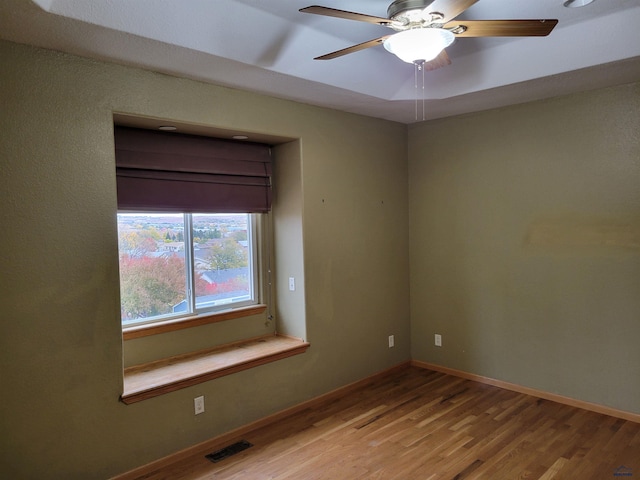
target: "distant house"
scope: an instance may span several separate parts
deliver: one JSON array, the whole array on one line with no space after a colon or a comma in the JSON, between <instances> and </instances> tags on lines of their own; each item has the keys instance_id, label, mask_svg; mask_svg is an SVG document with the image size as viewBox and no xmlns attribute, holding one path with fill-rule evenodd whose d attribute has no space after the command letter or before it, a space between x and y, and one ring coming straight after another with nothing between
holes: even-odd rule
<instances>
[{"instance_id":1,"label":"distant house","mask_svg":"<svg viewBox=\"0 0 640 480\"><path fill-rule=\"evenodd\" d=\"M184 250L184 242L158 242L157 245L158 251L163 252L179 252Z\"/></svg>"},{"instance_id":2,"label":"distant house","mask_svg":"<svg viewBox=\"0 0 640 480\"><path fill-rule=\"evenodd\" d=\"M208 270L201 273L201 277L209 284L218 283L223 283L238 277L248 277L248 270L245 266L245 268L240 268L221 270Z\"/></svg>"},{"instance_id":3,"label":"distant house","mask_svg":"<svg viewBox=\"0 0 640 480\"><path fill-rule=\"evenodd\" d=\"M209 285L222 284L229 282L239 277L243 279L246 283L246 287L242 289L242 282L237 282L232 285L237 289L230 291L226 291L214 294L198 296L196 301L199 308L204 308L232 303L249 299L251 294L248 279L248 268L235 268L237 269L215 270L208 270L201 273L201 278L206 281ZM187 312L187 305L185 300L173 306L173 313Z\"/></svg>"},{"instance_id":4,"label":"distant house","mask_svg":"<svg viewBox=\"0 0 640 480\"><path fill-rule=\"evenodd\" d=\"M211 265L211 259L210 261L211 254L211 250L210 246L203 247L202 245L194 246L193 256L194 254L194 264L197 271L200 272L208 269Z\"/></svg>"}]
</instances>

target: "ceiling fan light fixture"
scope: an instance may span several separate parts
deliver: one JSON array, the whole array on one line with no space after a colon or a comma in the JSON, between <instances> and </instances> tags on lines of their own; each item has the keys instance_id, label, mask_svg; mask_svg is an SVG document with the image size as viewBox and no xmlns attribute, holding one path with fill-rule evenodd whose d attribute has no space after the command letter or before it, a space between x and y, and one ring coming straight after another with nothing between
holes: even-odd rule
<instances>
[{"instance_id":1,"label":"ceiling fan light fixture","mask_svg":"<svg viewBox=\"0 0 640 480\"><path fill-rule=\"evenodd\" d=\"M416 28L400 32L390 36L383 43L385 49L407 63L416 63L429 62L438 56L442 50L443 50L453 42L455 38L454 34L447 30L440 28Z\"/></svg>"}]
</instances>

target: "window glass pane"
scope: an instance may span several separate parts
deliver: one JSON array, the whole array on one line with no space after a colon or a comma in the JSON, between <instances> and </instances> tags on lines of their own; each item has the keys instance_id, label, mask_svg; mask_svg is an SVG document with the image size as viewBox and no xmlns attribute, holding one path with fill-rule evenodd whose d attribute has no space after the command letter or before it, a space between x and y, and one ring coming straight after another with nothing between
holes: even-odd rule
<instances>
[{"instance_id":1,"label":"window glass pane","mask_svg":"<svg viewBox=\"0 0 640 480\"><path fill-rule=\"evenodd\" d=\"M254 299L252 276L252 238L250 215L246 214L193 214L193 238L194 278L196 297L196 309L214 308L223 305L250 301Z\"/></svg>"},{"instance_id":2,"label":"window glass pane","mask_svg":"<svg viewBox=\"0 0 640 480\"><path fill-rule=\"evenodd\" d=\"M167 214L121 213L117 215L119 248L121 303L121 315L123 324L130 324L186 311L187 301L184 230L185 226L183 214Z\"/></svg>"}]
</instances>

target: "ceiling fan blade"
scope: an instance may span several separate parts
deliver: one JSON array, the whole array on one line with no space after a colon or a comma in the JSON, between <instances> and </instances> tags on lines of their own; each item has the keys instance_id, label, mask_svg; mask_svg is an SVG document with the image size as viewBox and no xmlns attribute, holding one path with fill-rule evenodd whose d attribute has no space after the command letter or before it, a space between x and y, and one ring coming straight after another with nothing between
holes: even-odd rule
<instances>
[{"instance_id":1,"label":"ceiling fan blade","mask_svg":"<svg viewBox=\"0 0 640 480\"><path fill-rule=\"evenodd\" d=\"M451 61L446 51L442 49L442 52L434 59L428 62L424 63L423 67L425 71L431 71L451 64Z\"/></svg>"},{"instance_id":2,"label":"ceiling fan blade","mask_svg":"<svg viewBox=\"0 0 640 480\"><path fill-rule=\"evenodd\" d=\"M446 23L443 28L450 30L458 37L476 37L499 36L545 36L549 34L558 23L558 19L541 19L537 20L463 20ZM456 29L460 27L467 29L458 33Z\"/></svg>"},{"instance_id":3,"label":"ceiling fan blade","mask_svg":"<svg viewBox=\"0 0 640 480\"><path fill-rule=\"evenodd\" d=\"M336 58L341 56L359 51L365 49L381 44L391 35L387 35L382 37L358 44L330 53L314 58L314 60L327 60Z\"/></svg>"},{"instance_id":4,"label":"ceiling fan blade","mask_svg":"<svg viewBox=\"0 0 640 480\"><path fill-rule=\"evenodd\" d=\"M479 0L436 0L424 10L429 13L431 12L443 14L444 18L441 20L443 23L452 20L477 2Z\"/></svg>"},{"instance_id":5,"label":"ceiling fan blade","mask_svg":"<svg viewBox=\"0 0 640 480\"><path fill-rule=\"evenodd\" d=\"M390 26L393 22L387 18L379 17L347 11L321 6L309 6L299 10L300 12L346 19L360 21L385 26Z\"/></svg>"}]
</instances>

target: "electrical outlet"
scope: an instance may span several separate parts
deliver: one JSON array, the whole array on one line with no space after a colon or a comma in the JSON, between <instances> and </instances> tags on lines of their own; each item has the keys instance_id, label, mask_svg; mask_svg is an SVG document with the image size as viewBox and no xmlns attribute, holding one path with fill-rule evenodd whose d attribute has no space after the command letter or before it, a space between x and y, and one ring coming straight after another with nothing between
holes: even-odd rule
<instances>
[{"instance_id":1,"label":"electrical outlet","mask_svg":"<svg viewBox=\"0 0 640 480\"><path fill-rule=\"evenodd\" d=\"M194 407L195 415L199 414L204 413L205 409L204 402L204 396L200 396L195 398L194 399Z\"/></svg>"},{"instance_id":2,"label":"electrical outlet","mask_svg":"<svg viewBox=\"0 0 640 480\"><path fill-rule=\"evenodd\" d=\"M293 277L289 277L289 291L295 291L295 278Z\"/></svg>"},{"instance_id":3,"label":"electrical outlet","mask_svg":"<svg viewBox=\"0 0 640 480\"><path fill-rule=\"evenodd\" d=\"M394 341L394 335L390 335L388 338L388 344L389 348L395 347L394 346L395 342Z\"/></svg>"},{"instance_id":4,"label":"electrical outlet","mask_svg":"<svg viewBox=\"0 0 640 480\"><path fill-rule=\"evenodd\" d=\"M441 347L442 345L442 336L439 334L435 334L434 340L435 346Z\"/></svg>"}]
</instances>

